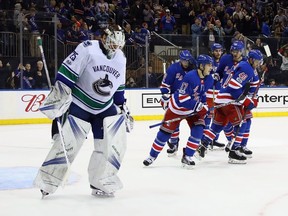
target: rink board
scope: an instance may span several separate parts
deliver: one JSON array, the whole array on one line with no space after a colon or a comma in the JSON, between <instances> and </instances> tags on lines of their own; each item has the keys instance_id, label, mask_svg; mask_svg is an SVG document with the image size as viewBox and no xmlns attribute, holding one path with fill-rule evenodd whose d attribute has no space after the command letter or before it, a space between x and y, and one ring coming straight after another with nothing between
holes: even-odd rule
<instances>
[{"instance_id":1,"label":"rink board","mask_svg":"<svg viewBox=\"0 0 288 216\"><path fill-rule=\"evenodd\" d=\"M40 105L48 94L49 90L44 90L42 91L0 91L0 99L1 103L0 110L0 125L13 124L24 124L47 123L52 121L48 119L38 110ZM130 89L126 91L127 104L131 113L135 120L162 120L164 112L160 104L161 95L158 89ZM253 110L254 117L274 117L288 116L288 88L260 88L258 100L259 100L258 107Z\"/></svg>"}]
</instances>

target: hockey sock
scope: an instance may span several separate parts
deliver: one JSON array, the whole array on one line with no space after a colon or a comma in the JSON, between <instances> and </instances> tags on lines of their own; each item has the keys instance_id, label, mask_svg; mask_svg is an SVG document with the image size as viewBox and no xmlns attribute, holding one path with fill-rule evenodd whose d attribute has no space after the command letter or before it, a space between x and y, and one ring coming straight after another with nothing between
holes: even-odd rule
<instances>
[{"instance_id":1,"label":"hockey sock","mask_svg":"<svg viewBox=\"0 0 288 216\"><path fill-rule=\"evenodd\" d=\"M154 157L155 159L158 155L162 150L166 143L169 139L171 136L171 134L166 133L161 130L157 133L157 135L152 145L152 147L150 151L150 156Z\"/></svg>"},{"instance_id":2,"label":"hockey sock","mask_svg":"<svg viewBox=\"0 0 288 216\"><path fill-rule=\"evenodd\" d=\"M251 119L247 119L246 122L246 128L244 134L243 132L243 137L242 141L241 146L244 146L242 147L246 146L249 138L251 123Z\"/></svg>"},{"instance_id":3,"label":"hockey sock","mask_svg":"<svg viewBox=\"0 0 288 216\"><path fill-rule=\"evenodd\" d=\"M179 139L179 126L173 133L171 136L170 141L171 144L177 144L177 143Z\"/></svg>"},{"instance_id":4,"label":"hockey sock","mask_svg":"<svg viewBox=\"0 0 288 216\"><path fill-rule=\"evenodd\" d=\"M231 141L232 140L233 132L234 134L233 125L230 123L228 123L224 128L223 130L226 137L228 141Z\"/></svg>"},{"instance_id":5,"label":"hockey sock","mask_svg":"<svg viewBox=\"0 0 288 216\"><path fill-rule=\"evenodd\" d=\"M203 132L203 126L201 125L195 125L197 126L193 126L192 129L190 137L188 139L187 144L185 150L185 155L189 156L193 156L199 145L199 143L201 139Z\"/></svg>"}]
</instances>

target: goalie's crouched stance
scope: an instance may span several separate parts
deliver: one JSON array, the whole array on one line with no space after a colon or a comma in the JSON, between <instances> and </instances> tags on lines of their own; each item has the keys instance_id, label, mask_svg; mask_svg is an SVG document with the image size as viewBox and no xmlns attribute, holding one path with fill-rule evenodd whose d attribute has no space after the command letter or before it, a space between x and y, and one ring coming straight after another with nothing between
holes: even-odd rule
<instances>
[{"instance_id":1,"label":"goalie's crouched stance","mask_svg":"<svg viewBox=\"0 0 288 216\"><path fill-rule=\"evenodd\" d=\"M70 104L68 116L65 109L62 110L64 114L65 118L60 125L59 110L62 106L55 103L59 103L52 90L40 108L42 112L54 120L53 122L52 133L54 143L49 153L41 167L35 179L34 184L40 188L43 196L54 193L61 184L65 184L69 173L69 168L83 144L88 134L91 127L93 133L95 150L94 150L90 159L88 170L90 186L92 190L92 195L104 197L109 197L113 196L115 191L122 188L122 184L117 175L126 149L126 133L127 129L131 130L133 126L133 121L132 117L122 111L114 104L104 111L95 115L88 112L82 109L73 103ZM52 100L57 107L57 115L51 114L52 109L47 109L47 105L51 107ZM65 85L61 83L60 87L65 89ZM59 128L54 129L56 124ZM68 108L67 103L63 103ZM55 88L59 87L56 83Z\"/></svg>"}]
</instances>

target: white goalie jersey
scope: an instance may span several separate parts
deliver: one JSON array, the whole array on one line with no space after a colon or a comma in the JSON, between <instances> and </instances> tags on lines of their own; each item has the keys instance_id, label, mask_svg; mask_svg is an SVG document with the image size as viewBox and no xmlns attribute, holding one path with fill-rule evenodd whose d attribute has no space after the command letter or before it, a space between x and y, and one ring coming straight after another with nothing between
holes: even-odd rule
<instances>
[{"instance_id":1,"label":"white goalie jersey","mask_svg":"<svg viewBox=\"0 0 288 216\"><path fill-rule=\"evenodd\" d=\"M110 60L103 53L99 45L99 41L86 41L81 43L77 47L63 62L59 69L57 79L65 83L69 83L74 85L73 89L72 87L73 102L83 109L93 114L97 114L110 107L113 102L113 96L116 91L124 91L126 76L125 78L126 68L126 59L123 52L120 49L116 50L115 54Z\"/></svg>"}]
</instances>

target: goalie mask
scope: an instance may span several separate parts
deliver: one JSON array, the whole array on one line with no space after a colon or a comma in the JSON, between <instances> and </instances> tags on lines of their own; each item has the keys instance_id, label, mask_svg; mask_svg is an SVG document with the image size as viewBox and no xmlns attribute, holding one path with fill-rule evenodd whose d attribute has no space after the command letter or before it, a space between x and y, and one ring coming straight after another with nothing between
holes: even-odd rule
<instances>
[{"instance_id":1,"label":"goalie mask","mask_svg":"<svg viewBox=\"0 0 288 216\"><path fill-rule=\"evenodd\" d=\"M103 39L103 44L108 53L108 57L111 58L117 49L121 49L124 47L125 43L125 36L120 26L116 26L114 27L110 27L104 30L105 34L104 41Z\"/></svg>"}]
</instances>

